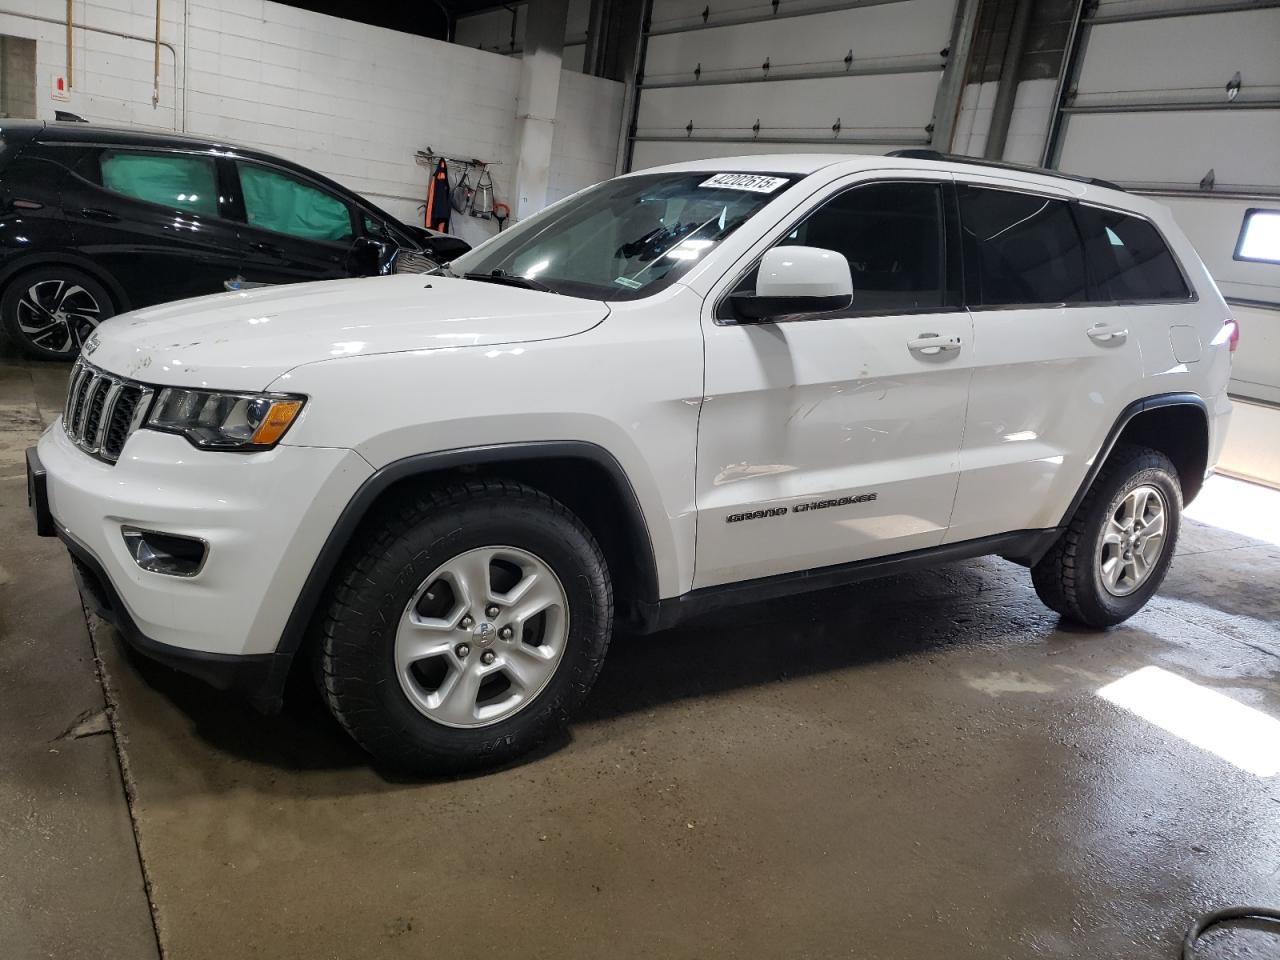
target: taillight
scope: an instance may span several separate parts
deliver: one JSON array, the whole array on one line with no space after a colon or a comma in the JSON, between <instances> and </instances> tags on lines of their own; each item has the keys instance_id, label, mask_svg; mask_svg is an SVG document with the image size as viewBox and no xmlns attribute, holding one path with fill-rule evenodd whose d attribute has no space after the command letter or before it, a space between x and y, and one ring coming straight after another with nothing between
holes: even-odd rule
<instances>
[{"instance_id":1,"label":"taillight","mask_svg":"<svg viewBox=\"0 0 1280 960\"><path fill-rule=\"evenodd\" d=\"M1240 337L1239 324L1233 319L1229 319L1224 322L1225 326L1230 328L1228 335L1229 341L1229 351L1232 353L1236 352Z\"/></svg>"}]
</instances>

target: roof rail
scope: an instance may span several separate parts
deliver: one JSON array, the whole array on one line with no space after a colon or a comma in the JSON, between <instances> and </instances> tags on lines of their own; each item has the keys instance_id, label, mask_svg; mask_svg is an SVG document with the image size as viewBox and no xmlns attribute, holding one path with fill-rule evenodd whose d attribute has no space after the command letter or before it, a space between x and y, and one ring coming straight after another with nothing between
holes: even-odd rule
<instances>
[{"instance_id":1,"label":"roof rail","mask_svg":"<svg viewBox=\"0 0 1280 960\"><path fill-rule=\"evenodd\" d=\"M1080 182L1123 192L1128 192L1117 184L1103 179L1071 174L1056 170L1029 165L987 160L968 156L949 154L930 149L913 148L891 151L886 155L892 157L971 165L1034 174Z\"/></svg>"}]
</instances>

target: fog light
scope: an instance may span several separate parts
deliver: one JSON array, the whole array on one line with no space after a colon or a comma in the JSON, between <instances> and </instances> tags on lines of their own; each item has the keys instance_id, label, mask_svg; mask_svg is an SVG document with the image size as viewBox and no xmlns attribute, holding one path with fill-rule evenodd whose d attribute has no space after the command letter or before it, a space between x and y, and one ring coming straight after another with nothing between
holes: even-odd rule
<instances>
[{"instance_id":1,"label":"fog light","mask_svg":"<svg viewBox=\"0 0 1280 960\"><path fill-rule=\"evenodd\" d=\"M162 533L124 525L122 535L129 553L141 568L150 572L179 577L192 577L199 573L207 557L208 547L206 542L198 538Z\"/></svg>"}]
</instances>

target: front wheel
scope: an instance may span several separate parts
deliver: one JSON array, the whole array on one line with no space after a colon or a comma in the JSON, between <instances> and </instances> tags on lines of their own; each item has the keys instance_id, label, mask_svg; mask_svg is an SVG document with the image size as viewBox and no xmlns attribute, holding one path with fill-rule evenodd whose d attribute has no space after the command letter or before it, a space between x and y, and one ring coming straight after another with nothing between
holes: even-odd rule
<instances>
[{"instance_id":1,"label":"front wheel","mask_svg":"<svg viewBox=\"0 0 1280 960\"><path fill-rule=\"evenodd\" d=\"M336 718L363 747L391 765L415 772L455 772L512 760L561 728L592 687L609 644L613 593L602 552L589 531L567 508L543 493L518 483L489 480L451 486L397 503L374 519L350 554L327 611L319 653L323 694Z\"/></svg>"},{"instance_id":2,"label":"front wheel","mask_svg":"<svg viewBox=\"0 0 1280 960\"><path fill-rule=\"evenodd\" d=\"M1143 607L1163 582L1175 551L1183 505L1181 487L1175 467L1164 454L1149 448L1125 443L1114 450L1059 540L1032 569L1033 583L1042 602L1065 617L1090 627L1105 628L1126 620Z\"/></svg>"},{"instance_id":3,"label":"front wheel","mask_svg":"<svg viewBox=\"0 0 1280 960\"><path fill-rule=\"evenodd\" d=\"M11 281L0 298L0 319L9 337L29 356L36 359L71 360L77 356L83 343L100 323L114 314L114 306L105 288L92 277L70 266L56 264L24 271Z\"/></svg>"}]
</instances>

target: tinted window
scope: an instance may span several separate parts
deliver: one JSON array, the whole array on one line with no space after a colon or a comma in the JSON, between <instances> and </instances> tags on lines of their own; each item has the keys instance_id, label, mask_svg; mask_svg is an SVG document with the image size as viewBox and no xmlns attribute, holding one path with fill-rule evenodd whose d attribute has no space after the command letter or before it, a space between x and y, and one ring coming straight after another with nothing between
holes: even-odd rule
<instances>
[{"instance_id":1,"label":"tinted window","mask_svg":"<svg viewBox=\"0 0 1280 960\"><path fill-rule=\"evenodd\" d=\"M263 167L236 162L248 224L256 227L305 239L340 242L352 238L351 217L346 204L329 194L289 175Z\"/></svg>"},{"instance_id":2,"label":"tinted window","mask_svg":"<svg viewBox=\"0 0 1280 960\"><path fill-rule=\"evenodd\" d=\"M1081 230L1085 236L1090 271L1096 290L1094 300L1136 300L1185 299L1189 294L1176 262L1156 229L1146 221L1119 213L1081 205L1076 208Z\"/></svg>"},{"instance_id":3,"label":"tinted window","mask_svg":"<svg viewBox=\"0 0 1280 960\"><path fill-rule=\"evenodd\" d=\"M929 184L886 183L857 187L827 201L782 241L781 245L804 245L834 250L844 255L849 263L854 293L852 310L883 312L941 307L944 301L941 187Z\"/></svg>"},{"instance_id":4,"label":"tinted window","mask_svg":"<svg viewBox=\"0 0 1280 960\"><path fill-rule=\"evenodd\" d=\"M211 158L167 153L146 153L110 150L103 153L100 160L101 183L104 188L123 195L172 208L216 216L218 208L215 161Z\"/></svg>"},{"instance_id":5,"label":"tinted window","mask_svg":"<svg viewBox=\"0 0 1280 960\"><path fill-rule=\"evenodd\" d=\"M1084 251L1067 202L1008 191L962 185L958 187L970 305L981 306L1071 303L1089 300Z\"/></svg>"}]
</instances>

